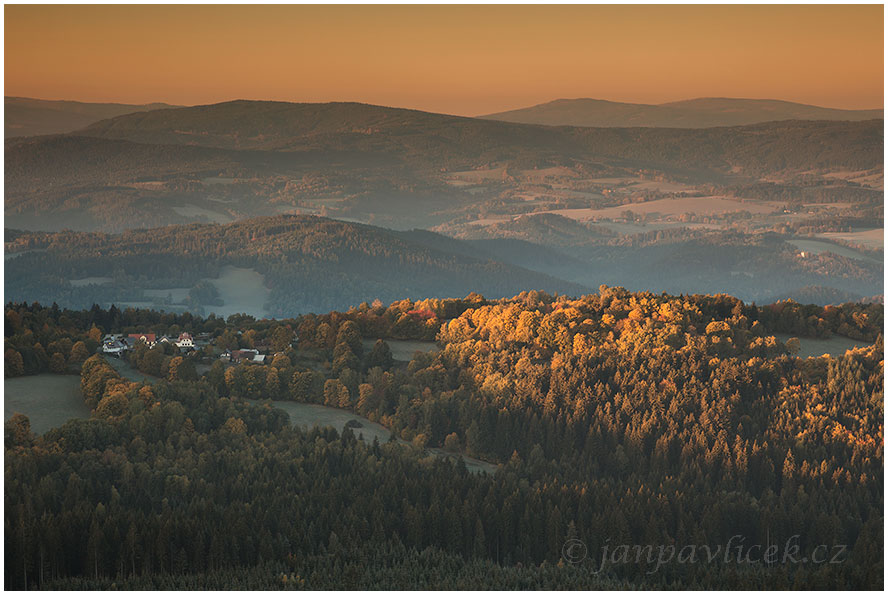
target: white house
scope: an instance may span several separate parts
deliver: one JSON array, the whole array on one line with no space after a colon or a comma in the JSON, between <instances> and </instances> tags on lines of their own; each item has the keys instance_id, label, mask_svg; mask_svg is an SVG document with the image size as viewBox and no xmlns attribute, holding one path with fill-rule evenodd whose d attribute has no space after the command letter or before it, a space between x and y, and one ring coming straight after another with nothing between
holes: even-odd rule
<instances>
[{"instance_id":1,"label":"white house","mask_svg":"<svg viewBox=\"0 0 888 595\"><path fill-rule=\"evenodd\" d=\"M195 348L193 336L186 332L182 332L178 338L175 344L180 349L186 349L190 350Z\"/></svg>"},{"instance_id":2,"label":"white house","mask_svg":"<svg viewBox=\"0 0 888 595\"><path fill-rule=\"evenodd\" d=\"M107 340L103 342L102 352L108 354L112 354L120 358L120 354L127 350L128 346L124 342L116 340Z\"/></svg>"}]
</instances>

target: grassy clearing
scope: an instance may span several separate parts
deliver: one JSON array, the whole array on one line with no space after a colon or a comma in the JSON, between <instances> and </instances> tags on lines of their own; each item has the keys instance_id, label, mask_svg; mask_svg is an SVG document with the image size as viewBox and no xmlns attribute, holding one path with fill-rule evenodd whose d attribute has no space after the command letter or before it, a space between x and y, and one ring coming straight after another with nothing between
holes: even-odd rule
<instances>
[{"instance_id":1,"label":"grassy clearing","mask_svg":"<svg viewBox=\"0 0 888 595\"><path fill-rule=\"evenodd\" d=\"M219 224L229 223L235 220L230 215L211 210L193 205L172 206L173 211L179 215L197 220L205 220L211 223L221 223Z\"/></svg>"},{"instance_id":2,"label":"grassy clearing","mask_svg":"<svg viewBox=\"0 0 888 595\"><path fill-rule=\"evenodd\" d=\"M869 344L864 341L859 341L845 337L836 335L828 339L820 339L799 337L800 345L800 349L797 355L804 358L811 357L817 357L827 354L836 357L842 356L847 350L859 347L865 347ZM794 335L776 333L775 337L779 340L784 343Z\"/></svg>"},{"instance_id":3,"label":"grassy clearing","mask_svg":"<svg viewBox=\"0 0 888 595\"><path fill-rule=\"evenodd\" d=\"M618 219L622 217L624 212L629 211L642 216L648 216L673 217L688 213L704 216L717 216L732 212L747 211L754 214L768 214L773 212L778 204L762 201L745 201L733 200L718 196L690 197L670 199L662 199L638 203L634 203L599 209L589 208L552 210L548 212L583 221L597 219Z\"/></svg>"},{"instance_id":4,"label":"grassy clearing","mask_svg":"<svg viewBox=\"0 0 888 595\"><path fill-rule=\"evenodd\" d=\"M884 228L877 228L875 229L863 230L852 232L826 232L818 235L826 239L843 240L858 244L867 248L884 249Z\"/></svg>"},{"instance_id":5,"label":"grassy clearing","mask_svg":"<svg viewBox=\"0 0 888 595\"><path fill-rule=\"evenodd\" d=\"M408 361L412 360L416 352L426 353L439 351L439 348L435 342L427 341L399 340L385 339L391 350L393 359L397 361ZM362 341L365 351L372 349L377 339L367 339Z\"/></svg>"},{"instance_id":6,"label":"grassy clearing","mask_svg":"<svg viewBox=\"0 0 888 595\"><path fill-rule=\"evenodd\" d=\"M786 240L801 250L807 252L818 254L824 252L831 252L840 256L872 262L880 262L867 255L847 247L825 241L801 239Z\"/></svg>"},{"instance_id":7,"label":"grassy clearing","mask_svg":"<svg viewBox=\"0 0 888 595\"><path fill-rule=\"evenodd\" d=\"M289 401L248 401L257 406L270 406L283 410L288 414L291 424L307 428L316 426L323 427L329 426L334 428L341 434L349 421L360 423L361 427L353 427L352 430L355 435L369 443L376 439L381 443L387 442L391 436L391 432L383 426L351 412L344 410L313 404L300 403ZM497 465L462 455L456 455L437 448L428 448L428 453L434 456L447 458L462 456L468 470L474 473L485 472L492 475L496 470ZM400 439L395 439L398 443L408 444Z\"/></svg>"},{"instance_id":8,"label":"grassy clearing","mask_svg":"<svg viewBox=\"0 0 888 595\"><path fill-rule=\"evenodd\" d=\"M131 381L140 382L152 383L158 380L158 378L142 373L131 366L126 360L112 356L103 356L108 363L123 377Z\"/></svg>"},{"instance_id":9,"label":"grassy clearing","mask_svg":"<svg viewBox=\"0 0 888 595\"><path fill-rule=\"evenodd\" d=\"M4 379L4 419L8 420L15 413L25 414L30 420L32 431L36 434L42 434L52 428L59 427L71 418L89 418L91 412L84 403L80 391L80 377L75 375L40 374L15 378Z\"/></svg>"}]
</instances>

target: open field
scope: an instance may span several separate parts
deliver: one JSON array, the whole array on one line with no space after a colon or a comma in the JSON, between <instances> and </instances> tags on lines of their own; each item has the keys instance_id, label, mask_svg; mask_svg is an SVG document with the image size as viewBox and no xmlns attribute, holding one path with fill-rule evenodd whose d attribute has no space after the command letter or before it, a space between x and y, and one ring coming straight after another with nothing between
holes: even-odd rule
<instances>
[{"instance_id":1,"label":"open field","mask_svg":"<svg viewBox=\"0 0 888 595\"><path fill-rule=\"evenodd\" d=\"M236 180L235 178L227 177L208 177L200 180L202 184L209 185L226 185L233 184Z\"/></svg>"},{"instance_id":2,"label":"open field","mask_svg":"<svg viewBox=\"0 0 888 595\"><path fill-rule=\"evenodd\" d=\"M884 249L884 228L874 228L876 229L863 230L851 232L828 232L817 234L821 237L828 239L842 240L858 244L867 248Z\"/></svg>"},{"instance_id":3,"label":"open field","mask_svg":"<svg viewBox=\"0 0 888 595\"><path fill-rule=\"evenodd\" d=\"M345 410L323 406L324 405L302 403L291 401L272 401L271 405L286 412L292 424L308 428L315 426L323 427L330 426L342 433L346 423L353 420L361 424L361 428L351 428L356 436L362 435L365 441L371 442L376 438L381 443L388 441L391 433L388 429L367 419ZM263 401L249 401L254 405L263 406Z\"/></svg>"},{"instance_id":4,"label":"open field","mask_svg":"<svg viewBox=\"0 0 888 595\"><path fill-rule=\"evenodd\" d=\"M203 218L212 223L231 223L234 219L230 215L214 211L193 205L185 205L181 206L175 206L171 208L180 216L192 218Z\"/></svg>"},{"instance_id":5,"label":"open field","mask_svg":"<svg viewBox=\"0 0 888 595\"><path fill-rule=\"evenodd\" d=\"M803 251L818 254L824 252L831 252L838 255L871 262L881 262L865 254L844 246L839 245L824 241L804 239L792 239L786 241Z\"/></svg>"},{"instance_id":6,"label":"open field","mask_svg":"<svg viewBox=\"0 0 888 595\"><path fill-rule=\"evenodd\" d=\"M106 361L122 376L127 379L132 381L139 382L154 383L159 379L142 373L131 366L126 360L112 356L103 356Z\"/></svg>"},{"instance_id":7,"label":"open field","mask_svg":"<svg viewBox=\"0 0 888 595\"><path fill-rule=\"evenodd\" d=\"M59 427L71 418L89 418L91 412L84 403L80 391L80 376L74 375L40 374L36 375L4 379L4 419L8 420L15 413L25 414L30 420L32 431L36 434L42 434L52 428Z\"/></svg>"},{"instance_id":8,"label":"open field","mask_svg":"<svg viewBox=\"0 0 888 595\"><path fill-rule=\"evenodd\" d=\"M501 167L493 169L483 169L462 171L450 172L446 181L455 185L463 185L467 183L477 184L493 180L501 180L507 171Z\"/></svg>"},{"instance_id":9,"label":"open field","mask_svg":"<svg viewBox=\"0 0 888 595\"><path fill-rule=\"evenodd\" d=\"M631 190L655 191L662 192L688 192L694 190L693 186L676 182L649 180L639 180L631 184L628 188Z\"/></svg>"},{"instance_id":10,"label":"open field","mask_svg":"<svg viewBox=\"0 0 888 595\"><path fill-rule=\"evenodd\" d=\"M412 360L414 355L417 351L424 352L434 352L440 350L435 342L385 339L391 350L393 359L397 361L408 361ZM377 339L366 339L362 342L365 351L369 351L374 345Z\"/></svg>"},{"instance_id":11,"label":"open field","mask_svg":"<svg viewBox=\"0 0 888 595\"><path fill-rule=\"evenodd\" d=\"M861 185L877 189L883 189L884 185L884 178L882 172L874 172L870 170L865 170L861 171L836 171L823 174L824 178L831 178L854 182Z\"/></svg>"},{"instance_id":12,"label":"open field","mask_svg":"<svg viewBox=\"0 0 888 595\"><path fill-rule=\"evenodd\" d=\"M376 438L381 443L387 442L392 433L383 426L351 412L316 404L309 404L290 401L267 401L271 406L281 409L288 414L291 424L308 428L316 426L322 427L329 426L334 428L341 434L347 422L352 421L359 423L362 427L353 427L352 432L370 444ZM484 471L492 475L496 470L496 465L468 457L462 456L468 469L473 472ZM427 450L435 456L448 457L457 456L436 448L431 448ZM250 403L257 406L265 406L264 402L251 400ZM407 444L402 440L397 438L398 443Z\"/></svg>"},{"instance_id":13,"label":"open field","mask_svg":"<svg viewBox=\"0 0 888 595\"><path fill-rule=\"evenodd\" d=\"M827 354L836 357L841 356L848 350L857 347L866 347L868 344L864 341L859 341L841 336L835 335L827 339L820 339L799 337L800 345L800 349L797 355L804 358L811 357L817 357ZM794 335L779 333L775 333L775 337L779 340L784 343Z\"/></svg>"},{"instance_id":14,"label":"open field","mask_svg":"<svg viewBox=\"0 0 888 595\"><path fill-rule=\"evenodd\" d=\"M576 209L559 209L544 212L560 215L582 221L602 219L620 219L626 211L643 216L675 217L688 213L703 216L723 215L727 213L745 211L755 214L766 214L771 213L777 208L778 204L762 201L742 201L727 199L720 196L709 196L705 197L689 197L669 199L662 199L638 203L634 203L599 209L588 208Z\"/></svg>"}]
</instances>

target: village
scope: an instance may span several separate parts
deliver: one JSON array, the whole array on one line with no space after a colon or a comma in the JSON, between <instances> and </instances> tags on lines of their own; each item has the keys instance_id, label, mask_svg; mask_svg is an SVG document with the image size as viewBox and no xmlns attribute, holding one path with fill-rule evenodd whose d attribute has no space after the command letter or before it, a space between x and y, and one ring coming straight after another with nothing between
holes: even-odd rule
<instances>
[{"instance_id":1,"label":"village","mask_svg":"<svg viewBox=\"0 0 888 595\"><path fill-rule=\"evenodd\" d=\"M182 354L194 356L202 349L211 345L211 337L209 333L203 333L193 336L187 332L183 332L176 338L164 335L158 338L155 333L105 334L101 350L104 354L122 358L129 351L134 349L139 343L143 343L150 348L164 344L171 344L176 346ZM247 363L266 364L266 354L261 352L271 347L263 342L256 345L257 348L251 349L224 350L217 359L230 364Z\"/></svg>"}]
</instances>

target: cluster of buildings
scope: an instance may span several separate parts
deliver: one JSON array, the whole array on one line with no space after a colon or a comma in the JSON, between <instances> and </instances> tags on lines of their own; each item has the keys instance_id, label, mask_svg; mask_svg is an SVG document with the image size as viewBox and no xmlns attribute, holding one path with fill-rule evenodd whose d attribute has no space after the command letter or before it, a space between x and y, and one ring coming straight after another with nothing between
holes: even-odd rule
<instances>
[{"instance_id":1,"label":"cluster of buildings","mask_svg":"<svg viewBox=\"0 0 888 595\"><path fill-rule=\"evenodd\" d=\"M220 355L219 359L223 361L235 364L238 363L255 363L264 364L266 359L266 355L260 353L258 349L240 349L238 350L226 350Z\"/></svg>"},{"instance_id":2,"label":"cluster of buildings","mask_svg":"<svg viewBox=\"0 0 888 595\"><path fill-rule=\"evenodd\" d=\"M103 353L119 356L125 352L134 348L140 342L145 343L149 348L161 343L171 343L175 345L181 350L186 352L198 349L202 344L206 344L208 337L199 337L195 339L190 333L182 332L177 339L164 335L158 339L154 333L109 334L104 336L102 349Z\"/></svg>"},{"instance_id":3,"label":"cluster of buildings","mask_svg":"<svg viewBox=\"0 0 888 595\"><path fill-rule=\"evenodd\" d=\"M135 348L140 343L144 343L151 349L158 344L169 343L178 347L180 351L187 352L195 351L209 344L211 338L208 333L200 334L195 337L184 331L176 338L165 336L158 337L153 333L107 334L103 339L102 352L106 354L122 357L124 353ZM266 341L257 341L254 349L246 349L226 350L218 357L221 361L232 364L245 363L266 364L266 356L264 352L269 352L270 344Z\"/></svg>"}]
</instances>

